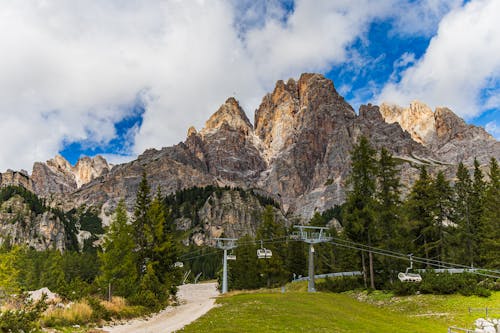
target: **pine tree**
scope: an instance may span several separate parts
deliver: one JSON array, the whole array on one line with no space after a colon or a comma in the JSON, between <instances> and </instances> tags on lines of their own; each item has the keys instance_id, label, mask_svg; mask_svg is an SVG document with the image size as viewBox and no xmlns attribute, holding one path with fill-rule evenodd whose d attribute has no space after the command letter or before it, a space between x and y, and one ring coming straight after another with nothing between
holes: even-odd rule
<instances>
[{"instance_id":1,"label":"pine tree","mask_svg":"<svg viewBox=\"0 0 500 333\"><path fill-rule=\"evenodd\" d=\"M451 216L453 191L448 181L445 177L443 172L439 171L433 184L434 189L432 192L435 196L434 201L436 205L435 208L435 221L438 231L438 237L437 252L439 255L439 260L443 261L447 259L445 253L448 247L447 244L447 238L446 234L447 224Z\"/></svg>"},{"instance_id":2,"label":"pine tree","mask_svg":"<svg viewBox=\"0 0 500 333\"><path fill-rule=\"evenodd\" d=\"M434 192L433 181L432 177L428 173L426 167L422 166L420 169L419 179L415 182L405 203L405 210L408 216L412 237L412 245L415 247L413 252L417 255L425 257L427 259L438 257L437 247L438 241L438 232L435 223L435 218L436 196Z\"/></svg>"},{"instance_id":3,"label":"pine tree","mask_svg":"<svg viewBox=\"0 0 500 333\"><path fill-rule=\"evenodd\" d=\"M151 201L150 196L150 188L147 181L146 173L144 171L137 193L134 211L133 230L134 240L136 245L137 259L137 267L140 274L145 274L146 265L151 255L150 251L152 239L151 225L148 213Z\"/></svg>"},{"instance_id":4,"label":"pine tree","mask_svg":"<svg viewBox=\"0 0 500 333\"><path fill-rule=\"evenodd\" d=\"M17 264L20 258L22 257L23 251L20 247L14 246L8 251L4 251L0 252L0 297L3 294L9 295L20 290L19 275L20 269Z\"/></svg>"},{"instance_id":5,"label":"pine tree","mask_svg":"<svg viewBox=\"0 0 500 333\"><path fill-rule=\"evenodd\" d=\"M496 269L500 269L500 186L500 171L497 160L493 157L490 162L490 167L489 176L490 180L486 188L484 199L483 212L480 221L480 246L479 244L481 264L488 268Z\"/></svg>"},{"instance_id":6,"label":"pine tree","mask_svg":"<svg viewBox=\"0 0 500 333\"><path fill-rule=\"evenodd\" d=\"M380 156L377 162L378 166L377 173L376 211L377 224L380 226L380 232L381 236L379 246L386 249L393 250L400 250L406 246L406 239L403 238L403 220L401 212L401 186L399 175L398 164L390 152L383 147L380 152ZM397 262L389 258L381 258L385 270L389 272L389 277L392 278L391 271L395 271L399 266Z\"/></svg>"},{"instance_id":7,"label":"pine tree","mask_svg":"<svg viewBox=\"0 0 500 333\"><path fill-rule=\"evenodd\" d=\"M354 148L351 155L352 168L349 178L349 183L351 187L347 194L347 198L345 206L343 218L348 237L353 240L364 243L370 246L376 245L378 231L375 214L376 204L375 198L376 186L377 164L375 156L375 151L370 145L368 141L365 137L361 137L360 141ZM370 283L371 288L375 288L374 278L373 255L369 251ZM362 252L363 271L366 272L363 253Z\"/></svg>"},{"instance_id":8,"label":"pine tree","mask_svg":"<svg viewBox=\"0 0 500 333\"><path fill-rule=\"evenodd\" d=\"M395 248L399 247L397 243L398 239L398 230L401 223L400 205L401 203L401 185L396 162L390 153L384 148L382 148L378 162L377 175L378 185L378 189L376 194L378 215L379 223L384 240L381 245L386 248Z\"/></svg>"},{"instance_id":9,"label":"pine tree","mask_svg":"<svg viewBox=\"0 0 500 333\"><path fill-rule=\"evenodd\" d=\"M456 176L457 179L454 188L455 192L454 209L454 220L459 229L459 239L464 248L463 253L464 263L473 267L475 258L474 253L475 242L474 241L474 229L471 218L472 186L472 182L468 171L463 163L459 163Z\"/></svg>"},{"instance_id":10,"label":"pine tree","mask_svg":"<svg viewBox=\"0 0 500 333\"><path fill-rule=\"evenodd\" d=\"M269 243L268 245L264 244L266 248L272 250L272 257L268 259L264 259L259 262L261 271L264 275L266 280L266 285L268 288L275 284L283 282L287 278L287 273L284 268L284 247L280 246L275 243ZM280 224L275 221L273 206L267 204L262 216L262 222L257 231L257 241L264 240L262 241L271 240L279 240L280 238L284 238L285 232L284 228Z\"/></svg>"},{"instance_id":11,"label":"pine tree","mask_svg":"<svg viewBox=\"0 0 500 333\"><path fill-rule=\"evenodd\" d=\"M295 277L307 275L307 259L308 247L305 242L301 241L290 240L287 244L286 265L286 269L291 275L295 274Z\"/></svg>"},{"instance_id":12,"label":"pine tree","mask_svg":"<svg viewBox=\"0 0 500 333\"><path fill-rule=\"evenodd\" d=\"M136 261L135 243L133 237L133 231L132 226L128 224L127 214L124 201L122 199L116 208L114 216L104 240L103 246L104 252L100 252L98 255L101 263L100 268L101 273L97 280L100 285L104 287L111 283L115 294L124 297L129 297L135 293L138 279L138 275Z\"/></svg>"},{"instance_id":13,"label":"pine tree","mask_svg":"<svg viewBox=\"0 0 500 333\"><path fill-rule=\"evenodd\" d=\"M237 260L231 264L231 284L230 282L231 289L253 289L262 287L264 282L260 274L258 260L268 260L266 259L258 259L256 254L257 248L255 241L252 237L246 235L238 240L238 247L234 250Z\"/></svg>"},{"instance_id":14,"label":"pine tree","mask_svg":"<svg viewBox=\"0 0 500 333\"><path fill-rule=\"evenodd\" d=\"M151 269L157 277L158 281L168 290L173 294L175 293L175 283L178 277L177 270L173 267L178 255L174 240L173 234L166 229L168 214L162 201L161 191L158 189L157 193L150 205L148 212L148 220L150 224L147 229L148 240L147 251L150 255ZM160 300L162 303L166 300Z\"/></svg>"},{"instance_id":15,"label":"pine tree","mask_svg":"<svg viewBox=\"0 0 500 333\"><path fill-rule=\"evenodd\" d=\"M486 184L484 178L483 172L481 171L479 162L474 158L474 168L472 181L470 210L470 223L472 228L473 242L473 255L477 262L479 255L479 244L480 240L479 237L481 221L481 218L483 214L484 199L486 188Z\"/></svg>"},{"instance_id":16,"label":"pine tree","mask_svg":"<svg viewBox=\"0 0 500 333\"><path fill-rule=\"evenodd\" d=\"M47 287L52 291L59 293L64 292L66 288L66 282L65 273L63 270L63 261L61 252L55 249L46 251L41 273L40 276L40 282L41 286Z\"/></svg>"}]
</instances>

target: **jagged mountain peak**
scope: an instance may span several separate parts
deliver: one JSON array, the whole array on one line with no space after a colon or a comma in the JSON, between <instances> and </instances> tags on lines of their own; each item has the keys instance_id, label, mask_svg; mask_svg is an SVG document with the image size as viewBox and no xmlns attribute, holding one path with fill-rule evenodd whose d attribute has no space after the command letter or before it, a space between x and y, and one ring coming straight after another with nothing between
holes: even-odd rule
<instances>
[{"instance_id":1,"label":"jagged mountain peak","mask_svg":"<svg viewBox=\"0 0 500 333\"><path fill-rule=\"evenodd\" d=\"M211 133L217 130L223 126L227 126L234 129L240 130L246 133L250 133L253 129L253 127L239 103L234 97L230 97L220 107L207 121L204 128L199 132L203 135Z\"/></svg>"},{"instance_id":2,"label":"jagged mountain peak","mask_svg":"<svg viewBox=\"0 0 500 333\"><path fill-rule=\"evenodd\" d=\"M435 139L435 129L436 125L434 111L424 103L416 100L410 103L409 107L405 108L395 104L387 103L382 103L380 106L380 111L386 122L391 123L397 122L405 130L411 135L412 139L424 145L430 145Z\"/></svg>"},{"instance_id":3,"label":"jagged mountain peak","mask_svg":"<svg viewBox=\"0 0 500 333\"><path fill-rule=\"evenodd\" d=\"M51 167L52 169L62 171L66 171L70 172L72 168L71 164L61 155L57 154L55 157L46 161L47 166Z\"/></svg>"},{"instance_id":4,"label":"jagged mountain peak","mask_svg":"<svg viewBox=\"0 0 500 333\"><path fill-rule=\"evenodd\" d=\"M35 192L39 194L62 193L70 193L79 188L83 185L102 175L107 173L111 169L105 158L99 155L92 158L88 157L81 157L73 167L62 155L57 155L53 158L45 162L35 162L34 164L31 178L33 180Z\"/></svg>"}]
</instances>

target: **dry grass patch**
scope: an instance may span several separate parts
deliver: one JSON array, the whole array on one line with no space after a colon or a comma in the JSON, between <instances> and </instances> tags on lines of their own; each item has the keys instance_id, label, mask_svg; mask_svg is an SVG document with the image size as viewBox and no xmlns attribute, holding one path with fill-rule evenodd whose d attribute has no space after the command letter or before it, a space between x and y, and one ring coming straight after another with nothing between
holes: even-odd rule
<instances>
[{"instance_id":1,"label":"dry grass patch","mask_svg":"<svg viewBox=\"0 0 500 333\"><path fill-rule=\"evenodd\" d=\"M92 318L93 311L89 304L85 301L81 301L72 304L67 308L61 308L57 307L47 310L42 319L43 326L51 327L60 326L78 325L82 325L86 324L90 322Z\"/></svg>"},{"instance_id":2,"label":"dry grass patch","mask_svg":"<svg viewBox=\"0 0 500 333\"><path fill-rule=\"evenodd\" d=\"M127 304L125 298L116 296L114 296L111 301L101 301L101 305L109 312L117 314L124 311L127 307Z\"/></svg>"}]
</instances>

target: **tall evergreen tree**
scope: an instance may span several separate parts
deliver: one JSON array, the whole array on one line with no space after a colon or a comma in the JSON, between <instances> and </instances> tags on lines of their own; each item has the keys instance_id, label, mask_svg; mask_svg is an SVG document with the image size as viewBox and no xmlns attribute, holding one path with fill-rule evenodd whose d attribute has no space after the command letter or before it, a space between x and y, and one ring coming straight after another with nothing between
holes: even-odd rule
<instances>
[{"instance_id":1,"label":"tall evergreen tree","mask_svg":"<svg viewBox=\"0 0 500 333\"><path fill-rule=\"evenodd\" d=\"M420 169L419 179L415 182L405 203L405 211L407 213L412 235L412 244L415 251L411 251L418 255L429 259L440 256L437 250L438 238L438 232L435 223L435 217L436 197L433 186L433 179L428 173L426 167L422 166Z\"/></svg>"},{"instance_id":2,"label":"tall evergreen tree","mask_svg":"<svg viewBox=\"0 0 500 333\"><path fill-rule=\"evenodd\" d=\"M443 172L439 171L433 184L433 190L432 192L435 196L434 200L435 204L435 221L438 232L438 237L437 252L439 256L438 259L443 261L447 258L445 253L448 248L447 239L447 223L451 216L453 191L448 181L445 177Z\"/></svg>"},{"instance_id":3,"label":"tall evergreen tree","mask_svg":"<svg viewBox=\"0 0 500 333\"><path fill-rule=\"evenodd\" d=\"M269 243L264 246L272 251L272 257L268 259L264 259L259 262L261 271L264 275L266 280L266 286L269 287L276 284L285 281L287 277L287 273L284 268L285 246L279 246L279 243ZM262 222L257 231L257 242L261 240L278 240L285 237L285 231L282 225L276 222L272 205L267 205L262 216Z\"/></svg>"},{"instance_id":4,"label":"tall evergreen tree","mask_svg":"<svg viewBox=\"0 0 500 333\"><path fill-rule=\"evenodd\" d=\"M115 294L125 297L128 297L134 294L138 280L138 275L136 261L135 243L133 237L133 231L132 226L127 223L128 219L124 201L122 199L118 205L108 231L104 239L103 248L103 252L99 252L99 258L101 263L100 268L101 273L97 281L102 286L106 286L111 282Z\"/></svg>"},{"instance_id":5,"label":"tall evergreen tree","mask_svg":"<svg viewBox=\"0 0 500 333\"><path fill-rule=\"evenodd\" d=\"M492 158L490 162L490 167L489 176L490 180L487 186L484 198L484 202L482 216L480 222L480 254L481 264L488 268L500 269L500 186L500 169L495 158Z\"/></svg>"},{"instance_id":6,"label":"tall evergreen tree","mask_svg":"<svg viewBox=\"0 0 500 333\"><path fill-rule=\"evenodd\" d=\"M454 220L458 227L460 244L463 244L463 253L464 263L471 266L474 266L475 257L474 255L475 241L474 228L471 217L472 195L472 181L468 171L463 163L459 163L456 176L456 180L454 188L455 192L454 209Z\"/></svg>"},{"instance_id":7,"label":"tall evergreen tree","mask_svg":"<svg viewBox=\"0 0 500 333\"><path fill-rule=\"evenodd\" d=\"M404 223L401 211L401 186L398 167L398 164L391 154L386 148L382 148L377 163L378 164L377 173L376 212L377 223L380 227L380 232L381 236L379 246L386 249L393 250L400 250L406 247L406 239L403 238L403 229ZM396 271L400 264L389 258L380 258L383 265L383 269L388 272L391 282L393 276L392 271Z\"/></svg>"},{"instance_id":8,"label":"tall evergreen tree","mask_svg":"<svg viewBox=\"0 0 500 333\"><path fill-rule=\"evenodd\" d=\"M398 233L401 222L400 203L401 205L401 185L399 176L399 172L397 168L397 163L389 152L383 147L379 155L377 172L378 188L376 195L378 212L377 216L383 238L381 246L391 249L400 247Z\"/></svg>"},{"instance_id":9,"label":"tall evergreen tree","mask_svg":"<svg viewBox=\"0 0 500 333\"><path fill-rule=\"evenodd\" d=\"M150 249L152 240L151 229L151 225L148 213L151 202L150 195L150 187L147 181L147 174L144 172L137 192L135 205L134 209L133 230L134 239L136 246L138 271L142 274L145 274L147 261L148 261L151 254L148 250Z\"/></svg>"},{"instance_id":10,"label":"tall evergreen tree","mask_svg":"<svg viewBox=\"0 0 500 333\"><path fill-rule=\"evenodd\" d=\"M263 286L263 279L259 270L259 265L258 260L268 260L266 259L257 259L256 251L257 247L253 238L247 235L246 235L238 240L238 247L234 250L237 260L232 263L230 268L231 270L231 284L230 282L231 289L255 289Z\"/></svg>"},{"instance_id":11,"label":"tall evergreen tree","mask_svg":"<svg viewBox=\"0 0 500 333\"><path fill-rule=\"evenodd\" d=\"M369 246L376 245L378 231L375 214L376 204L375 198L376 186L377 164L375 156L376 152L370 145L367 138L361 137L359 142L354 148L351 154L352 169L349 178L350 189L347 194L347 198L345 206L343 218L348 237L352 239L366 244ZM369 252L369 260L370 284L371 288L375 288L374 278L373 257L372 252ZM362 252L363 271L366 272L363 253Z\"/></svg>"},{"instance_id":12,"label":"tall evergreen tree","mask_svg":"<svg viewBox=\"0 0 500 333\"><path fill-rule=\"evenodd\" d=\"M19 281L18 277L19 277L20 270L17 263L22 256L23 251L19 246L15 246L6 251L0 251L0 296L9 295L15 292L19 291L20 287Z\"/></svg>"},{"instance_id":13,"label":"tall evergreen tree","mask_svg":"<svg viewBox=\"0 0 500 333\"><path fill-rule=\"evenodd\" d=\"M174 240L173 234L166 228L168 215L164 205L160 190L159 189L151 203L148 212L148 219L149 225L146 229L148 238L147 247L151 263L150 271L156 275L159 282L168 290L173 294L175 293L175 283L178 278L177 270L173 268L178 255ZM162 302L165 300L159 300Z\"/></svg>"}]
</instances>

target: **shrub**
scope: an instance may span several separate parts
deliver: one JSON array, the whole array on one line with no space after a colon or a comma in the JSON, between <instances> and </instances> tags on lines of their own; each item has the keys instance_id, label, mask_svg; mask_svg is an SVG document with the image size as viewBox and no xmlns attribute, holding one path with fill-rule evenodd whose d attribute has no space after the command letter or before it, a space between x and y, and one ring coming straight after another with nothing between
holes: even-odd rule
<instances>
[{"instance_id":1,"label":"shrub","mask_svg":"<svg viewBox=\"0 0 500 333\"><path fill-rule=\"evenodd\" d=\"M363 282L361 277L355 276L353 277L339 277L331 278L327 277L324 281L317 281L316 286L317 290L321 291L338 292L336 293L357 289L363 287Z\"/></svg>"},{"instance_id":2,"label":"shrub","mask_svg":"<svg viewBox=\"0 0 500 333\"><path fill-rule=\"evenodd\" d=\"M90 298L87 298L87 302L91 308L92 309L92 313L91 318L93 322L97 322L101 320L110 320L112 315L110 311L105 307L102 305L100 300L96 298L92 297L88 297Z\"/></svg>"},{"instance_id":3,"label":"shrub","mask_svg":"<svg viewBox=\"0 0 500 333\"><path fill-rule=\"evenodd\" d=\"M490 284L482 282L480 277L476 275L468 273L456 274L428 272L422 275L422 283L405 283L398 281L391 286L396 295L410 295L419 292L426 294L450 294L459 293L465 296L477 295L478 296L487 297L492 294L488 288Z\"/></svg>"},{"instance_id":4,"label":"shrub","mask_svg":"<svg viewBox=\"0 0 500 333\"><path fill-rule=\"evenodd\" d=\"M46 298L45 294L39 301L35 303L28 301L23 308L16 310L7 310L3 312L0 312L0 332L39 332L39 320L42 314L47 309Z\"/></svg>"}]
</instances>

